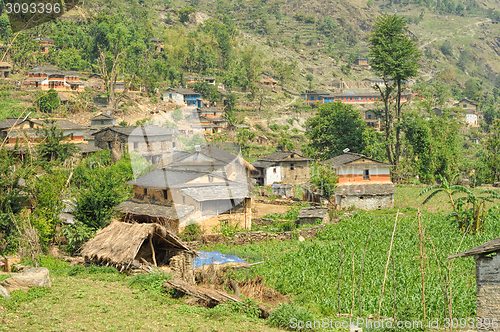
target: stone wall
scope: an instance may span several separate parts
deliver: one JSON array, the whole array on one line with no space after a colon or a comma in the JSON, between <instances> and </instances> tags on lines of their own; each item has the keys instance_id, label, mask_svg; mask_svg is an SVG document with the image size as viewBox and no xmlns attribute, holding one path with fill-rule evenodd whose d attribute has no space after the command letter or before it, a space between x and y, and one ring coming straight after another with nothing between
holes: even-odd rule
<instances>
[{"instance_id":1,"label":"stone wall","mask_svg":"<svg viewBox=\"0 0 500 332\"><path fill-rule=\"evenodd\" d=\"M174 277L180 279L184 280L184 281L189 283L194 284L195 280L194 275L194 271L192 265L192 254L185 252L180 252L180 253L172 257L170 260L169 266Z\"/></svg>"},{"instance_id":2,"label":"stone wall","mask_svg":"<svg viewBox=\"0 0 500 332\"><path fill-rule=\"evenodd\" d=\"M476 271L477 293L477 319L489 319L490 325L494 317L500 324L500 252L496 252L498 254L490 257L482 255L476 258ZM479 331L500 331L500 328L480 328Z\"/></svg>"},{"instance_id":3,"label":"stone wall","mask_svg":"<svg viewBox=\"0 0 500 332\"><path fill-rule=\"evenodd\" d=\"M211 234L203 235L200 241L196 241L188 242L187 245L191 248L200 248L202 245L213 246L217 244L244 245L276 240L281 241L290 240L301 236L305 239L311 239L316 237L319 231L324 229L326 225L319 225L313 227L292 231L273 233L268 233L261 231L236 233L233 238L223 236L222 234Z\"/></svg>"},{"instance_id":4,"label":"stone wall","mask_svg":"<svg viewBox=\"0 0 500 332\"><path fill-rule=\"evenodd\" d=\"M386 208L390 209L394 207L394 202L392 193L387 195L373 196L350 196L342 197L340 203L340 208L349 208L353 206L357 209L372 210Z\"/></svg>"}]
</instances>

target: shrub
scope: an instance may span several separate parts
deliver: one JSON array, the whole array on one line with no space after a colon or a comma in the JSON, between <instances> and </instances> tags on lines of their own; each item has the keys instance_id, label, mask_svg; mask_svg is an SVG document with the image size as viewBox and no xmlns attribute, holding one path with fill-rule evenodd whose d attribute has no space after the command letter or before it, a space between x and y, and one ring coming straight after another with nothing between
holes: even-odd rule
<instances>
[{"instance_id":1,"label":"shrub","mask_svg":"<svg viewBox=\"0 0 500 332\"><path fill-rule=\"evenodd\" d=\"M179 234L179 237L184 241L194 241L199 240L203 233L203 231L200 226L196 223L189 224L191 225L186 226L184 230Z\"/></svg>"},{"instance_id":2,"label":"shrub","mask_svg":"<svg viewBox=\"0 0 500 332\"><path fill-rule=\"evenodd\" d=\"M272 312L271 313L267 320L268 325L272 327L277 327L295 331L295 330L299 331L304 329L302 328L292 328L293 319L296 319L296 321L301 321L305 322L314 320L313 316L308 310L304 309L293 303L280 305L278 309Z\"/></svg>"},{"instance_id":3,"label":"shrub","mask_svg":"<svg viewBox=\"0 0 500 332\"><path fill-rule=\"evenodd\" d=\"M60 231L63 236L67 239L67 243L66 252L73 254L81 247L84 243L95 235L95 231L94 231L89 227L83 223L78 221L73 225L67 225L62 227Z\"/></svg>"}]
</instances>

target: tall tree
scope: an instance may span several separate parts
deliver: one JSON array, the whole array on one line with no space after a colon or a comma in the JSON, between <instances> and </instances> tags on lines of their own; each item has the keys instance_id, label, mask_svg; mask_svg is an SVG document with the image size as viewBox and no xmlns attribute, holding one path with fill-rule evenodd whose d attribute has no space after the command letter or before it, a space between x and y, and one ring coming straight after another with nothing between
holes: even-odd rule
<instances>
[{"instance_id":1,"label":"tall tree","mask_svg":"<svg viewBox=\"0 0 500 332\"><path fill-rule=\"evenodd\" d=\"M422 55L408 30L405 18L394 15L385 14L378 17L375 23L374 28L369 37L370 49L369 55L372 67L375 71L383 80L383 85L375 85L375 89L379 91L383 102L386 122L385 130L387 146L387 156L390 163L397 165L401 154L401 137L402 133L399 124L402 118L401 112L402 108L401 98L402 92L408 79L417 75L420 64L420 59Z\"/></svg>"},{"instance_id":2,"label":"tall tree","mask_svg":"<svg viewBox=\"0 0 500 332\"><path fill-rule=\"evenodd\" d=\"M485 162L490 172L490 178L492 182L500 181L500 119L495 119L493 124L490 128L490 132L486 141L485 147L487 151L486 158Z\"/></svg>"},{"instance_id":3,"label":"tall tree","mask_svg":"<svg viewBox=\"0 0 500 332\"><path fill-rule=\"evenodd\" d=\"M308 155L315 158L324 159L328 159L341 154L344 149L348 148L353 152L360 153L365 149L366 145L363 133L366 127L366 124L358 111L353 109L351 105L340 102L322 104L318 109L316 116L309 118L307 122L307 126L312 129L306 133L311 141L306 148Z\"/></svg>"}]
</instances>

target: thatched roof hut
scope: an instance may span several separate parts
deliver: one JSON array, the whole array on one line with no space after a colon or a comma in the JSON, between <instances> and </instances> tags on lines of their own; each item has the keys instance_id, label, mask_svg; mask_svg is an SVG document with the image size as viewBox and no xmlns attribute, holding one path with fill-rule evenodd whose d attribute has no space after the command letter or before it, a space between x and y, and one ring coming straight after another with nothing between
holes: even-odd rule
<instances>
[{"instance_id":1,"label":"thatched roof hut","mask_svg":"<svg viewBox=\"0 0 500 332\"><path fill-rule=\"evenodd\" d=\"M94 238L90 240L82 246L81 253L86 262L96 264L114 266L121 271L128 270L136 260L140 263L144 260L152 265L161 266L169 266L173 259L178 260L180 259L175 257L180 255L186 258L184 264L191 265L191 257L197 255L196 252L187 247L180 239L161 225L154 223L131 224L122 222L114 221L108 226L98 232Z\"/></svg>"}]
</instances>

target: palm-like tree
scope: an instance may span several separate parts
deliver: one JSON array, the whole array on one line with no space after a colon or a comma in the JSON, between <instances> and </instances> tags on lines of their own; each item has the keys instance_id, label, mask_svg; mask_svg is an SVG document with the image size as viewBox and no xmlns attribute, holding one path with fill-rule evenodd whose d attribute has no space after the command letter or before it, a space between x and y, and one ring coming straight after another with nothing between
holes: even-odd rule
<instances>
[{"instance_id":1,"label":"palm-like tree","mask_svg":"<svg viewBox=\"0 0 500 332\"><path fill-rule=\"evenodd\" d=\"M485 220L492 210L496 209L500 206L494 206L487 210L486 209L486 202L491 202L500 199L500 194L492 190L487 190L481 191L481 194L485 194L487 196L476 196L467 188L463 186L453 184L458 176L456 173L451 182L448 182L447 179L438 174L438 176L441 181L441 185L434 185L426 188L419 194L422 195L430 191L435 190L424 200L423 204L427 203L427 202L440 192L445 192L448 196L453 209L446 217L446 219L454 218L463 232L471 231L474 233L479 232L483 230ZM467 195L455 199L452 197L459 192Z\"/></svg>"},{"instance_id":2,"label":"palm-like tree","mask_svg":"<svg viewBox=\"0 0 500 332\"><path fill-rule=\"evenodd\" d=\"M430 191L434 191L424 200L423 205L430 201L433 197L442 192L448 195L451 205L455 211L457 202L453 199L453 195L457 193L464 193L468 195L472 195L472 192L467 188L463 186L459 185L453 185L457 178L458 178L459 174L456 174L449 183L446 178L441 175L437 175L441 182L441 184L437 185L433 185L426 188L421 192L419 196L421 196Z\"/></svg>"}]
</instances>

